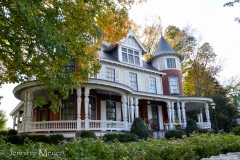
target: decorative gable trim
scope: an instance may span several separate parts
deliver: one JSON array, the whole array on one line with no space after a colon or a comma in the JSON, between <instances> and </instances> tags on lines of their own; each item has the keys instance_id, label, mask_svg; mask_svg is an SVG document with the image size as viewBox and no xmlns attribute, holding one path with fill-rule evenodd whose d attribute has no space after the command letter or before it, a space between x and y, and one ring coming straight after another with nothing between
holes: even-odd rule
<instances>
[{"instance_id":1,"label":"decorative gable trim","mask_svg":"<svg viewBox=\"0 0 240 160\"><path fill-rule=\"evenodd\" d=\"M119 41L123 43L126 39L130 37L130 38L134 38L137 42L141 48L143 52L141 53L144 54L148 52L142 44L135 34L131 28L128 32L127 36L125 36L127 37Z\"/></svg>"}]
</instances>

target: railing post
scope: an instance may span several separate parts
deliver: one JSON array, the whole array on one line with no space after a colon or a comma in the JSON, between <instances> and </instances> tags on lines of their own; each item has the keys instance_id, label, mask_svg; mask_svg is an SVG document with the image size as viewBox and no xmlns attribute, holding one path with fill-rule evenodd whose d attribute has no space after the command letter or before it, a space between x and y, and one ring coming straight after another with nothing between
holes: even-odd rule
<instances>
[{"instance_id":1,"label":"railing post","mask_svg":"<svg viewBox=\"0 0 240 160\"><path fill-rule=\"evenodd\" d=\"M81 130L81 101L82 103L81 98L82 91L81 93L81 88L80 86L77 90L77 129L78 131Z\"/></svg>"},{"instance_id":2,"label":"railing post","mask_svg":"<svg viewBox=\"0 0 240 160\"><path fill-rule=\"evenodd\" d=\"M89 101L89 97L88 97L90 92L90 88L85 87L85 94L84 92L85 98L84 100L85 104L85 130L89 130L89 120L88 109Z\"/></svg>"}]
</instances>

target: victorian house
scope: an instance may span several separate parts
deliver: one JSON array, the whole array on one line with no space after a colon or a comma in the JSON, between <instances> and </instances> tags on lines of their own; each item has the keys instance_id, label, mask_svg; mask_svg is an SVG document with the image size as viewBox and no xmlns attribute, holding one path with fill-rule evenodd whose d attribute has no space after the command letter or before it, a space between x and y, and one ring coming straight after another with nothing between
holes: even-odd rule
<instances>
[{"instance_id":1,"label":"victorian house","mask_svg":"<svg viewBox=\"0 0 240 160\"><path fill-rule=\"evenodd\" d=\"M174 124L179 123L182 127L186 127L186 112L194 110L204 109L204 113L200 112L196 118L199 128L211 128L209 113L209 106L212 101L212 98L198 97L185 97L183 91L180 65L183 57L172 49L162 35L156 50L152 58L146 62L141 58L147 51L131 29L125 38L116 44L103 43L100 50L98 59L101 63L102 67L99 74L89 78L88 82L83 83L81 86L76 86L73 93L65 100L62 101L62 106L59 106L59 112L55 115L49 108L49 103L41 108L33 105L32 101L38 96L46 96L45 92L39 84L35 81L31 81L21 84L14 88L13 93L17 99L22 101L14 108L10 114L14 118L13 128L17 129L19 133L36 134L62 134L66 137L75 137L80 132L84 130L92 130L98 135L110 132L123 132L130 131L131 125L133 121L136 117L141 117L149 127L154 124L154 130L163 132L169 129L175 129ZM74 60L71 67L75 67Z\"/></svg>"}]
</instances>

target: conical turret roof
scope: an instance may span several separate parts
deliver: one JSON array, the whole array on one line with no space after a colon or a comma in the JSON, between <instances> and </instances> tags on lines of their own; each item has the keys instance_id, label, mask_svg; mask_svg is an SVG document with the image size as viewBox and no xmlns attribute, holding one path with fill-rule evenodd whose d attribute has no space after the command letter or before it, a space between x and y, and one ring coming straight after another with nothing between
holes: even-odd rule
<instances>
[{"instance_id":1,"label":"conical turret roof","mask_svg":"<svg viewBox=\"0 0 240 160\"><path fill-rule=\"evenodd\" d=\"M155 56L159 54L164 54L168 53L172 54L176 54L176 53L173 49L168 43L162 35L159 41L158 45L154 53L154 57Z\"/></svg>"},{"instance_id":2,"label":"conical turret roof","mask_svg":"<svg viewBox=\"0 0 240 160\"><path fill-rule=\"evenodd\" d=\"M151 63L151 61L160 56L165 55L174 55L180 58L180 62L181 61L183 60L183 56L179 54L177 54L165 39L161 34L161 38L160 39L157 47L152 58L148 60L150 61L147 61Z\"/></svg>"}]
</instances>

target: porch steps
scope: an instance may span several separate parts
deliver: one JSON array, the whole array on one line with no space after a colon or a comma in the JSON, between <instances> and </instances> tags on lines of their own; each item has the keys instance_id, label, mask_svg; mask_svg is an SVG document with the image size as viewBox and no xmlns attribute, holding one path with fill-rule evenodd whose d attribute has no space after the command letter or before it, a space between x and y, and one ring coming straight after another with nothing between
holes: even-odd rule
<instances>
[{"instance_id":1,"label":"porch steps","mask_svg":"<svg viewBox=\"0 0 240 160\"><path fill-rule=\"evenodd\" d=\"M235 152L233 153L221 154L217 156L212 156L209 158L203 158L200 160L240 160L240 152Z\"/></svg>"}]
</instances>

